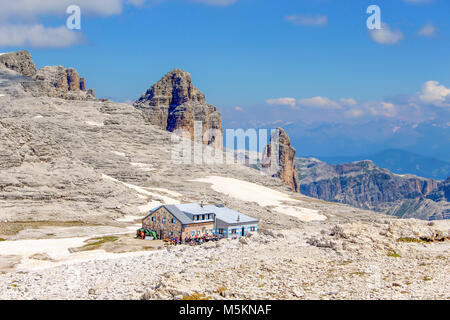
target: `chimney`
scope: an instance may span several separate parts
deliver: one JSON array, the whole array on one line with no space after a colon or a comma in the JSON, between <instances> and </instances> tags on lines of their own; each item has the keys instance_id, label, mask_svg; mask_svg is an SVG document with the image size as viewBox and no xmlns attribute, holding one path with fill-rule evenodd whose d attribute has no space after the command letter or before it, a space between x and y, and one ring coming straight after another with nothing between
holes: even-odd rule
<instances>
[{"instance_id":1,"label":"chimney","mask_svg":"<svg viewBox=\"0 0 450 320\"><path fill-rule=\"evenodd\" d=\"M203 209L203 201L201 201L200 205Z\"/></svg>"},{"instance_id":2,"label":"chimney","mask_svg":"<svg viewBox=\"0 0 450 320\"><path fill-rule=\"evenodd\" d=\"M238 215L237 220L237 222L240 222L240 215Z\"/></svg>"}]
</instances>

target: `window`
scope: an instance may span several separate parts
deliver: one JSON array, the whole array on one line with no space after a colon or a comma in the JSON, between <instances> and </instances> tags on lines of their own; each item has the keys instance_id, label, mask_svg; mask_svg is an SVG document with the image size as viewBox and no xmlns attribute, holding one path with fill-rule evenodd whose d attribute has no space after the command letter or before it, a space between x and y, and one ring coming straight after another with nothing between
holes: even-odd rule
<instances>
[{"instance_id":1,"label":"window","mask_svg":"<svg viewBox=\"0 0 450 320\"><path fill-rule=\"evenodd\" d=\"M256 227L252 226L250 229L250 231L254 232L256 229Z\"/></svg>"},{"instance_id":2,"label":"window","mask_svg":"<svg viewBox=\"0 0 450 320\"><path fill-rule=\"evenodd\" d=\"M202 220L205 220L205 214L202 215Z\"/></svg>"},{"instance_id":3,"label":"window","mask_svg":"<svg viewBox=\"0 0 450 320\"><path fill-rule=\"evenodd\" d=\"M164 216L162 219L162 220L163 225L166 221L166 218Z\"/></svg>"},{"instance_id":4,"label":"window","mask_svg":"<svg viewBox=\"0 0 450 320\"><path fill-rule=\"evenodd\" d=\"M172 230L171 232L170 230L168 233L169 236L172 236L173 234Z\"/></svg>"},{"instance_id":5,"label":"window","mask_svg":"<svg viewBox=\"0 0 450 320\"><path fill-rule=\"evenodd\" d=\"M195 231L192 231L192 236L195 236Z\"/></svg>"},{"instance_id":6,"label":"window","mask_svg":"<svg viewBox=\"0 0 450 320\"><path fill-rule=\"evenodd\" d=\"M224 230L223 229L219 229L219 234L223 235L224 234Z\"/></svg>"},{"instance_id":7,"label":"window","mask_svg":"<svg viewBox=\"0 0 450 320\"><path fill-rule=\"evenodd\" d=\"M176 219L174 218L172 218L172 224L175 224L176 223Z\"/></svg>"},{"instance_id":8,"label":"window","mask_svg":"<svg viewBox=\"0 0 450 320\"><path fill-rule=\"evenodd\" d=\"M210 214L207 214L207 218L209 221L210 218Z\"/></svg>"},{"instance_id":9,"label":"window","mask_svg":"<svg viewBox=\"0 0 450 320\"><path fill-rule=\"evenodd\" d=\"M198 216L196 214L194 217L194 221L197 221L198 220Z\"/></svg>"},{"instance_id":10,"label":"window","mask_svg":"<svg viewBox=\"0 0 450 320\"><path fill-rule=\"evenodd\" d=\"M197 232L197 235L201 235L201 231L199 229Z\"/></svg>"},{"instance_id":11,"label":"window","mask_svg":"<svg viewBox=\"0 0 450 320\"><path fill-rule=\"evenodd\" d=\"M152 218L152 222L156 222L156 217L154 215Z\"/></svg>"},{"instance_id":12,"label":"window","mask_svg":"<svg viewBox=\"0 0 450 320\"><path fill-rule=\"evenodd\" d=\"M232 229L231 234L236 234L236 229Z\"/></svg>"}]
</instances>

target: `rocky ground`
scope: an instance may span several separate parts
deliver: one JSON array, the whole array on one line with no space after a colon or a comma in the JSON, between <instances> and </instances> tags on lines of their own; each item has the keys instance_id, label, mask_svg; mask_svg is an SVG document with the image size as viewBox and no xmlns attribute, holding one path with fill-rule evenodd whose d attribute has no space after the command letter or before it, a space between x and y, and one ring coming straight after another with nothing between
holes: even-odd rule
<instances>
[{"instance_id":1,"label":"rocky ground","mask_svg":"<svg viewBox=\"0 0 450 320\"><path fill-rule=\"evenodd\" d=\"M419 221L394 221L381 219L371 224L357 222L339 225L331 228L318 223L287 231L265 231L242 240L225 240L193 247L183 246L170 247L137 257L100 260L30 272L11 272L0 275L0 299L7 299L446 299L450 298L449 242L443 239L448 236L448 224L429 226Z\"/></svg>"},{"instance_id":2,"label":"rocky ground","mask_svg":"<svg viewBox=\"0 0 450 320\"><path fill-rule=\"evenodd\" d=\"M180 299L185 298L302 299L397 298L432 299L449 299L449 222L437 221L431 226L426 221L402 220L336 203L329 203L295 193L279 179L264 176L258 171L240 164L179 164L172 160L177 144L175 136L149 123L139 110L130 105L101 100L69 100L26 91L34 80L0 66L0 299ZM114 237L133 237L137 219L159 204L193 202L220 203L259 219L260 233L243 240L226 240L197 247L180 246L167 248L156 244L149 252L146 243L140 248L135 241L114 241ZM95 241L92 250L78 250Z\"/></svg>"}]
</instances>

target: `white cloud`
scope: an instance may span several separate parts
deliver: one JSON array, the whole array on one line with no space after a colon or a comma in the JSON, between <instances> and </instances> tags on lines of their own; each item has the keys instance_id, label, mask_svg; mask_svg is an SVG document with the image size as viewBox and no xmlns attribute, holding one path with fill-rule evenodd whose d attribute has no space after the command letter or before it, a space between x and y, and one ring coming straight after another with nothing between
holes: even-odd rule
<instances>
[{"instance_id":1,"label":"white cloud","mask_svg":"<svg viewBox=\"0 0 450 320\"><path fill-rule=\"evenodd\" d=\"M122 0L48 0L44 1L40 0L2 0L0 3L0 19L5 21L18 20L33 20L40 16L46 16L50 15L57 16L65 16L67 7L74 4L80 6L82 14L89 14L107 16L119 14L122 12L123 6Z\"/></svg>"},{"instance_id":2,"label":"white cloud","mask_svg":"<svg viewBox=\"0 0 450 320\"><path fill-rule=\"evenodd\" d=\"M296 105L296 99L294 98L287 97L283 98L280 98L270 99L266 101L267 104L272 105L286 105L291 107L295 107Z\"/></svg>"},{"instance_id":3,"label":"white cloud","mask_svg":"<svg viewBox=\"0 0 450 320\"><path fill-rule=\"evenodd\" d=\"M148 3L156 4L167 0L44 0L1 0L0 3L0 47L17 46L44 47L66 47L80 43L83 37L80 33L69 31L62 26L56 28L46 27L39 23L39 19L51 16L63 17L68 17L66 10L71 5L78 5L81 9L81 15L110 16L122 14L124 5L130 5L138 7L142 6ZM209 5L225 6L236 2L238 0L184 0L188 2L200 2ZM63 19L61 24L65 23L65 19Z\"/></svg>"},{"instance_id":4,"label":"white cloud","mask_svg":"<svg viewBox=\"0 0 450 320\"><path fill-rule=\"evenodd\" d=\"M351 98L342 98L341 100L340 98L340 103L343 105L349 106L353 106L357 104L357 101L355 99Z\"/></svg>"},{"instance_id":5,"label":"white cloud","mask_svg":"<svg viewBox=\"0 0 450 320\"><path fill-rule=\"evenodd\" d=\"M37 24L35 25L6 25L0 26L0 47L15 46L38 47L47 47L56 48L67 47L83 42L83 36L77 32L68 30L65 26L54 28L47 28L41 25Z\"/></svg>"},{"instance_id":6,"label":"white cloud","mask_svg":"<svg viewBox=\"0 0 450 320\"><path fill-rule=\"evenodd\" d=\"M323 15L312 16L300 15L289 15L285 17L285 20L295 25L312 26L323 26L327 25L328 21L328 17Z\"/></svg>"},{"instance_id":7,"label":"white cloud","mask_svg":"<svg viewBox=\"0 0 450 320\"><path fill-rule=\"evenodd\" d=\"M439 107L450 107L450 88L447 88L436 81L428 81L422 86L422 90L419 94L419 100L423 103Z\"/></svg>"},{"instance_id":8,"label":"white cloud","mask_svg":"<svg viewBox=\"0 0 450 320\"><path fill-rule=\"evenodd\" d=\"M435 35L437 30L437 28L431 23L424 26L419 30L418 34L423 37L431 37Z\"/></svg>"},{"instance_id":9,"label":"white cloud","mask_svg":"<svg viewBox=\"0 0 450 320\"><path fill-rule=\"evenodd\" d=\"M377 29L371 30L370 29L369 34L373 41L374 41L380 44L395 44L401 41L404 37L403 33L399 30L392 30L387 23L382 23L382 29L376 30Z\"/></svg>"},{"instance_id":10,"label":"white cloud","mask_svg":"<svg viewBox=\"0 0 450 320\"><path fill-rule=\"evenodd\" d=\"M333 109L341 109L342 107L340 104L326 97L322 97L318 96L318 97L309 98L305 99L299 99L297 102L298 105L304 107L312 108Z\"/></svg>"},{"instance_id":11,"label":"white cloud","mask_svg":"<svg viewBox=\"0 0 450 320\"><path fill-rule=\"evenodd\" d=\"M244 112L244 109L242 107L238 106L237 105L234 109L237 111L242 112Z\"/></svg>"},{"instance_id":12,"label":"white cloud","mask_svg":"<svg viewBox=\"0 0 450 320\"><path fill-rule=\"evenodd\" d=\"M356 109L351 109L346 111L346 116L353 118L357 118L362 116L366 113L361 109L360 109L354 108Z\"/></svg>"},{"instance_id":13,"label":"white cloud","mask_svg":"<svg viewBox=\"0 0 450 320\"><path fill-rule=\"evenodd\" d=\"M81 8L82 14L105 16L109 16L121 14L125 4L131 5L139 7L147 3L158 3L168 0L0 0L0 20L7 21L12 21L35 20L41 16L65 16L67 7L71 5L77 5ZM193 2L202 3L207 5L224 6L231 5L238 0L184 0L188 2Z\"/></svg>"},{"instance_id":14,"label":"white cloud","mask_svg":"<svg viewBox=\"0 0 450 320\"><path fill-rule=\"evenodd\" d=\"M317 97L297 99L289 97L269 99L265 102L270 105L279 105L289 106L293 108L296 107L310 108L321 109L341 109L344 107L352 107L358 104L356 100L352 98L343 98L338 101L336 101L326 97L317 96Z\"/></svg>"},{"instance_id":15,"label":"white cloud","mask_svg":"<svg viewBox=\"0 0 450 320\"><path fill-rule=\"evenodd\" d=\"M394 104L387 102L369 102L371 103L366 103L364 104L364 108L368 109L371 114L375 116L393 117L397 114L397 110Z\"/></svg>"}]
</instances>

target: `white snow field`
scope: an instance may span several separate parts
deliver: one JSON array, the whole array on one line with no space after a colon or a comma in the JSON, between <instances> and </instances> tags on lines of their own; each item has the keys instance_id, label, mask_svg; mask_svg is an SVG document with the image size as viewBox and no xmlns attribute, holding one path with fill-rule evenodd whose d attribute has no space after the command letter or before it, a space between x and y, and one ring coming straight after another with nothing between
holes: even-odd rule
<instances>
[{"instance_id":1,"label":"white snow field","mask_svg":"<svg viewBox=\"0 0 450 320\"><path fill-rule=\"evenodd\" d=\"M226 194L231 197L244 201L255 202L264 207L269 206L274 206L276 212L295 217L303 221L321 221L326 219L326 216L320 214L318 210L309 209L298 206L302 201L295 199L284 193L253 183L232 178L216 176L207 176L209 177L190 180L191 181L209 183L214 191ZM293 205L286 205L286 202L291 204Z\"/></svg>"}]
</instances>

